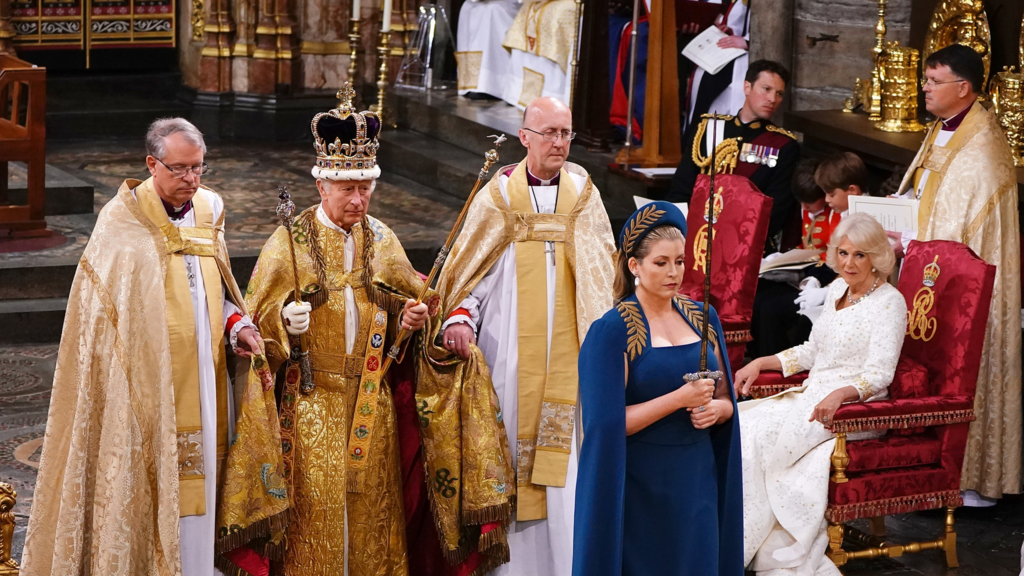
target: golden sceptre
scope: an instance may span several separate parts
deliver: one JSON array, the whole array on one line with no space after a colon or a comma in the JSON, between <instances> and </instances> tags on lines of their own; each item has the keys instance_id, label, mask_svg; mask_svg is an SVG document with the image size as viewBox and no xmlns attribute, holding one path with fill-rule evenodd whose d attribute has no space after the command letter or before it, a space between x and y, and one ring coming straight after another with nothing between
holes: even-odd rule
<instances>
[{"instance_id":1,"label":"golden sceptre","mask_svg":"<svg viewBox=\"0 0 1024 576\"><path fill-rule=\"evenodd\" d=\"M499 158L497 149L508 138L503 134L488 136L494 139L494 147L485 153L485 162L463 208L450 232L433 265L432 269L416 299L417 304L422 302L442 267L460 230L469 208L475 196L486 178L491 167ZM394 360L398 357L402 344L410 333L402 327L389 351L381 372L381 380L384 377Z\"/></svg>"},{"instance_id":2,"label":"golden sceptre","mask_svg":"<svg viewBox=\"0 0 1024 576\"><path fill-rule=\"evenodd\" d=\"M276 213L287 233L293 275L294 289L294 302L302 305L301 292L297 268L292 227L294 220L293 215L296 207L291 199L286 186L281 186L279 190L279 202ZM298 335L298 345L293 347L291 351L291 361L299 363L301 374L300 391L306 395L314 389L308 352L306 348L304 335Z\"/></svg>"},{"instance_id":3,"label":"golden sceptre","mask_svg":"<svg viewBox=\"0 0 1024 576\"><path fill-rule=\"evenodd\" d=\"M711 296L712 252L715 218L714 212L715 196L715 176L718 170L716 162L717 140L717 127L719 118L716 114L712 119L712 134L710 182L707 215L708 226L703 300L703 316L701 330L701 347L699 372L684 374L684 381L691 382L701 379L711 379L716 382L723 376L722 370L708 371L708 347L710 335L710 300Z\"/></svg>"}]
</instances>

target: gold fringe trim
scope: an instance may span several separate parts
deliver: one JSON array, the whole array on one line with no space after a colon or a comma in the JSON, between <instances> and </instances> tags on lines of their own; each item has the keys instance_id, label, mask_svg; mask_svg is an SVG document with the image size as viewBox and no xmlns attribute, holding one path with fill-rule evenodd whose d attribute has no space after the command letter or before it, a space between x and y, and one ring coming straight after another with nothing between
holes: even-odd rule
<instances>
[{"instance_id":1,"label":"gold fringe trim","mask_svg":"<svg viewBox=\"0 0 1024 576\"><path fill-rule=\"evenodd\" d=\"M749 329L746 330L724 331L724 337L727 344L742 343L747 343L753 340L751 332Z\"/></svg>"},{"instance_id":2,"label":"gold fringe trim","mask_svg":"<svg viewBox=\"0 0 1024 576\"><path fill-rule=\"evenodd\" d=\"M972 422L975 418L974 409L960 409L948 411L923 413L877 416L838 420L833 423L829 430L836 433L844 432L848 433L875 430L902 429L918 428Z\"/></svg>"},{"instance_id":3,"label":"gold fringe trim","mask_svg":"<svg viewBox=\"0 0 1024 576\"><path fill-rule=\"evenodd\" d=\"M762 385L755 384L751 389L751 396L756 399L766 398L782 392L791 388L794 388L802 385L802 383L779 383L781 384Z\"/></svg>"},{"instance_id":4,"label":"gold fringe trim","mask_svg":"<svg viewBox=\"0 0 1024 576\"><path fill-rule=\"evenodd\" d=\"M511 518L514 506L511 502L485 508L480 510L462 511L462 523L465 525L481 525L494 522L505 522Z\"/></svg>"},{"instance_id":5,"label":"gold fringe trim","mask_svg":"<svg viewBox=\"0 0 1024 576\"><path fill-rule=\"evenodd\" d=\"M839 506L828 506L825 516L828 521L835 523L842 523L857 519L907 513L916 511L949 507L957 507L962 505L960 490L950 490L885 499Z\"/></svg>"}]
</instances>

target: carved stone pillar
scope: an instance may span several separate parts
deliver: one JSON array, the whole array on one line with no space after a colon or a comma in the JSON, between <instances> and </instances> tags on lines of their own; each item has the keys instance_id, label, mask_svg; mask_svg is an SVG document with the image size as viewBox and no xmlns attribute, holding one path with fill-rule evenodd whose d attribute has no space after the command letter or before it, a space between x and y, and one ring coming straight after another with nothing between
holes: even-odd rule
<instances>
[{"instance_id":1,"label":"carved stone pillar","mask_svg":"<svg viewBox=\"0 0 1024 576\"><path fill-rule=\"evenodd\" d=\"M0 54L15 55L15 51L13 43L16 33L11 22L11 0L0 0Z\"/></svg>"},{"instance_id":2,"label":"carved stone pillar","mask_svg":"<svg viewBox=\"0 0 1024 576\"><path fill-rule=\"evenodd\" d=\"M787 95L773 120L780 125L783 112L790 109L796 87L793 52L794 10L795 0L776 0L772 2L755 2L751 4L750 44L749 59L752 62L759 59L766 59L778 62L790 71L793 79L787 89Z\"/></svg>"},{"instance_id":3,"label":"carved stone pillar","mask_svg":"<svg viewBox=\"0 0 1024 576\"><path fill-rule=\"evenodd\" d=\"M232 90L231 52L234 27L231 15L230 0L192 0L195 5L206 1L207 17L202 30L205 35L205 44L201 52L200 67L200 90L206 92L228 92Z\"/></svg>"},{"instance_id":4,"label":"carved stone pillar","mask_svg":"<svg viewBox=\"0 0 1024 576\"><path fill-rule=\"evenodd\" d=\"M300 52L301 70L299 83L303 88L336 90L348 79L350 43L348 36L351 26L351 3L344 0L305 0L301 8L303 16L302 20Z\"/></svg>"},{"instance_id":5,"label":"carved stone pillar","mask_svg":"<svg viewBox=\"0 0 1024 576\"><path fill-rule=\"evenodd\" d=\"M291 0L262 0L256 33L256 45L252 58L249 92L266 95L291 91L294 85L294 77L297 67L293 65L299 51L294 39L294 21L291 15Z\"/></svg>"}]
</instances>

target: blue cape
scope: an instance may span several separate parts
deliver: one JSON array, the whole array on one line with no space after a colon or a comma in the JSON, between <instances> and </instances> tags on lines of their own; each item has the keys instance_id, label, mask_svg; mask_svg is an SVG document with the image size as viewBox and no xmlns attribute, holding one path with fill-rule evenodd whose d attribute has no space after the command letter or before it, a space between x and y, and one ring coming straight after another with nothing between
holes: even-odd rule
<instances>
[{"instance_id":1,"label":"blue cape","mask_svg":"<svg viewBox=\"0 0 1024 576\"><path fill-rule=\"evenodd\" d=\"M573 576L621 576L622 570L626 442L625 419L625 389L626 377L624 357L628 357L630 337L634 332L623 319L617 309L613 309L591 326L579 355L579 386L581 402L583 439L581 448L576 493L573 564ZM710 310L711 322L725 366L724 370L734 407L733 417L725 424L713 426L710 435L715 456L719 486L718 494L720 575L743 576L743 527L741 461L738 412L722 328L713 306ZM699 335L702 305L680 296L675 299L676 309ZM635 364L650 348L648 343L629 364ZM649 336L650 329L645 316L643 322ZM636 302L636 296L630 296L625 302ZM694 558L695 565L700 566L700 558Z\"/></svg>"}]
</instances>

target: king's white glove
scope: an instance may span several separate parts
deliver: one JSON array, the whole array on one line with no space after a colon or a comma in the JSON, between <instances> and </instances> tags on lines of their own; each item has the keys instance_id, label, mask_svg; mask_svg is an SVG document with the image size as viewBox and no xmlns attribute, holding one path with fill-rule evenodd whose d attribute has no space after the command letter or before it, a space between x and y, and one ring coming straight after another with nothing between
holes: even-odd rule
<instances>
[{"instance_id":1,"label":"king's white glove","mask_svg":"<svg viewBox=\"0 0 1024 576\"><path fill-rule=\"evenodd\" d=\"M827 297L829 291L829 287L821 287L817 278L812 277L805 279L799 295L793 302L798 305L798 310L805 310L823 305Z\"/></svg>"},{"instance_id":2,"label":"king's white glove","mask_svg":"<svg viewBox=\"0 0 1024 576\"><path fill-rule=\"evenodd\" d=\"M311 305L307 303L301 303L291 302L283 308L281 314L284 321L287 332L294 337L303 334L308 331L310 318Z\"/></svg>"}]
</instances>

